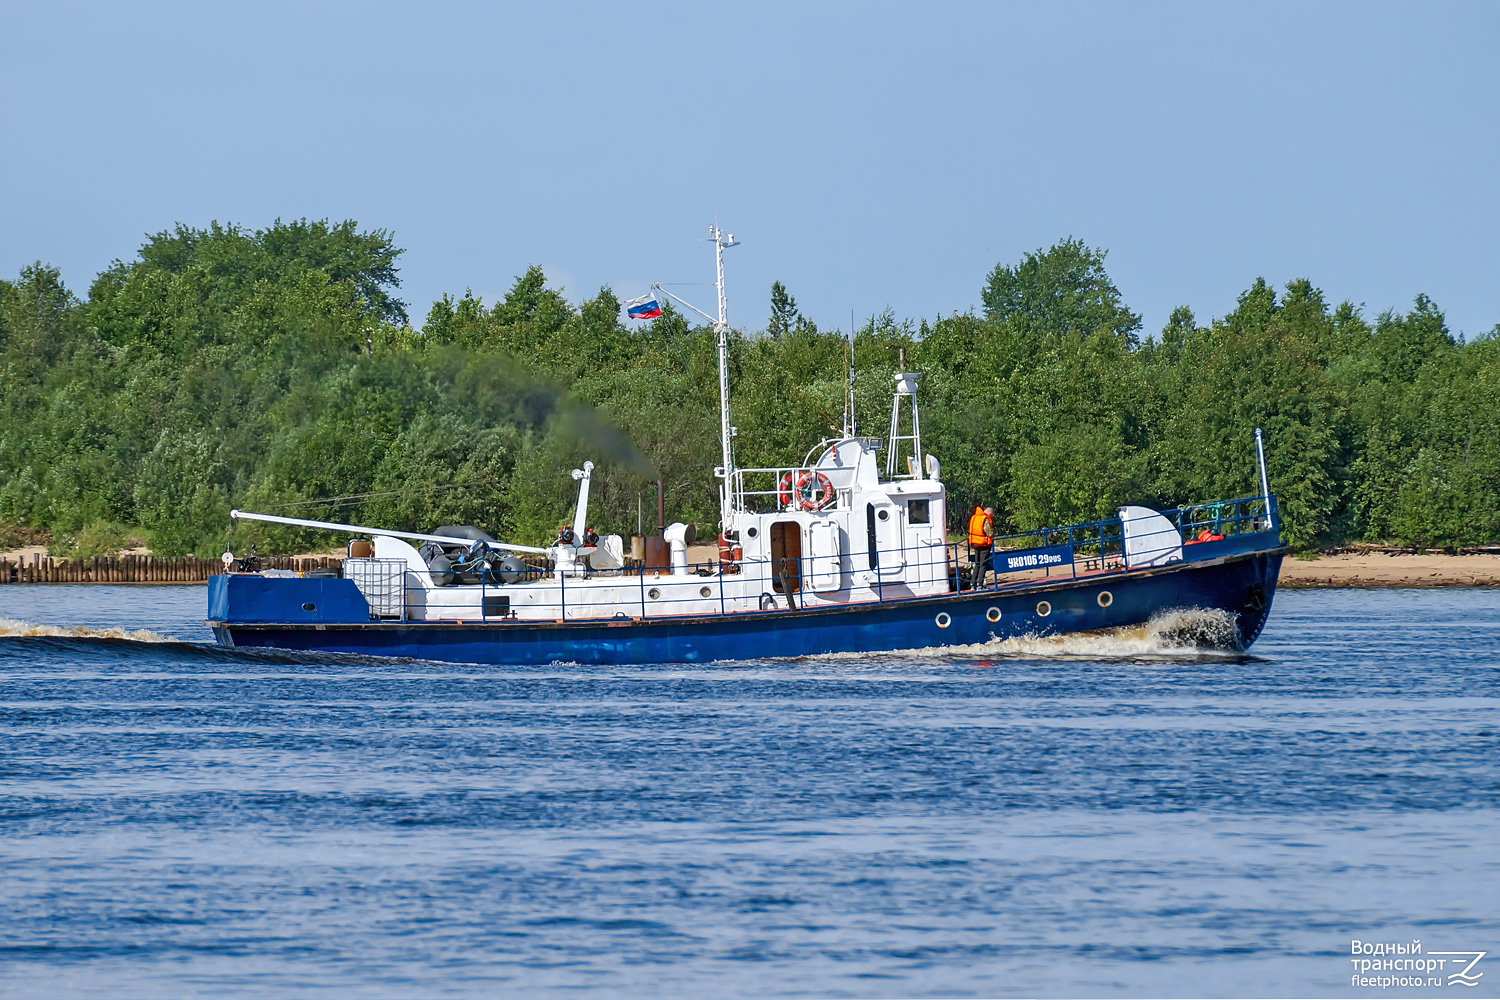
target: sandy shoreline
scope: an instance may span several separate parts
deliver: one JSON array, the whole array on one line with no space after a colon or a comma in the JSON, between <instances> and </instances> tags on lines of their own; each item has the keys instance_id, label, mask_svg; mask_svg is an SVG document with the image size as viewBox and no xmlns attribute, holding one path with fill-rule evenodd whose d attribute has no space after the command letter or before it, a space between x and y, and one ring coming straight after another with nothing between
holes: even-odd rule
<instances>
[{"instance_id":1,"label":"sandy shoreline","mask_svg":"<svg viewBox=\"0 0 1500 1000\"><path fill-rule=\"evenodd\" d=\"M1285 588L1355 587L1370 588L1435 587L1500 587L1500 554L1451 555L1363 552L1356 553L1325 554L1309 561L1288 556L1281 566L1279 586Z\"/></svg>"}]
</instances>

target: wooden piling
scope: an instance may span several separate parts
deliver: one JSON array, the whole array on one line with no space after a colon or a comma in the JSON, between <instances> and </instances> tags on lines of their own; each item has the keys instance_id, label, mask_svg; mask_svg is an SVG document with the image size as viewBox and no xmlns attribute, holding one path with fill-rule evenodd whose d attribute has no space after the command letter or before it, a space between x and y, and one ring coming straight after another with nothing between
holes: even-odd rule
<instances>
[{"instance_id":1,"label":"wooden piling","mask_svg":"<svg viewBox=\"0 0 1500 1000\"><path fill-rule=\"evenodd\" d=\"M162 557L131 555L66 559L36 554L29 561L24 557L0 558L0 585L26 583L116 583L139 584L168 583L205 583L209 576L224 572L220 560L189 557ZM262 566L305 573L317 569L342 569L342 558L325 556L303 557L276 556L262 558Z\"/></svg>"}]
</instances>

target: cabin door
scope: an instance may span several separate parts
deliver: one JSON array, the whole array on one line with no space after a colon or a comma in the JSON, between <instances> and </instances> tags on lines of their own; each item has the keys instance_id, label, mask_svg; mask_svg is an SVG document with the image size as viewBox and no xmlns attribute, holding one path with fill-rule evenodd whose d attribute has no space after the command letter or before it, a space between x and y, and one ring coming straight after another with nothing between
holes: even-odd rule
<instances>
[{"instance_id":1,"label":"cabin door","mask_svg":"<svg viewBox=\"0 0 1500 1000\"><path fill-rule=\"evenodd\" d=\"M842 533L837 523L830 521L814 521L808 525L808 548L811 554L807 560L809 588L816 593L827 593L842 589L842 574L840 537Z\"/></svg>"},{"instance_id":2,"label":"cabin door","mask_svg":"<svg viewBox=\"0 0 1500 1000\"><path fill-rule=\"evenodd\" d=\"M772 588L777 593L797 593L802 589L801 570L802 548L801 525L796 521L776 521L770 527L770 549Z\"/></svg>"},{"instance_id":3,"label":"cabin door","mask_svg":"<svg viewBox=\"0 0 1500 1000\"><path fill-rule=\"evenodd\" d=\"M866 503L866 540L869 547L869 563L871 571L882 581L900 581L905 573L906 555L904 549L904 527L900 507L887 503Z\"/></svg>"}]
</instances>

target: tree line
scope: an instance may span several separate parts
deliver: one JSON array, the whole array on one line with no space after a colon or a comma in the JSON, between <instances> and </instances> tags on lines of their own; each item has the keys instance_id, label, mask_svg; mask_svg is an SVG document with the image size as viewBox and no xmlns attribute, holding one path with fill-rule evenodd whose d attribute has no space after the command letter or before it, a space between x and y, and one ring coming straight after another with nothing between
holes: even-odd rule
<instances>
[{"instance_id":1,"label":"tree line","mask_svg":"<svg viewBox=\"0 0 1500 1000\"><path fill-rule=\"evenodd\" d=\"M413 529L473 522L516 542L545 543L572 508L572 467L595 460L594 522L603 530L634 531L639 509L653 526L656 478L665 484L669 517L715 527L718 444L716 351L713 331L672 309L650 323L625 323L611 288L574 306L532 266L498 302L446 295L415 325L399 297L398 249L387 231L302 220L262 228L177 226L149 238L132 260L115 262L80 296L41 262L0 283L0 545L44 537L57 554L99 554L142 541L161 555L213 555L227 547L288 551L328 545L329 535L228 519L230 508ZM1022 530L1103 517L1125 502L1160 507L1259 493L1251 434L1261 425L1288 540L1302 550L1357 540L1448 548L1500 540L1500 329L1467 342L1450 334L1438 305L1419 295L1409 311L1367 317L1347 301L1335 306L1307 279L1277 289L1257 279L1224 316L1205 323L1182 307L1150 338L1105 271L1104 252L1071 238L991 269L982 288L983 309L916 321L878 314L852 336L861 433L885 433L893 376L902 362L922 373L924 444L941 458L953 521L974 503L994 504L1001 529ZM790 465L841 427L850 342L843 331L818 329L777 281L767 331L736 332L730 346L738 461L747 466Z\"/></svg>"}]
</instances>

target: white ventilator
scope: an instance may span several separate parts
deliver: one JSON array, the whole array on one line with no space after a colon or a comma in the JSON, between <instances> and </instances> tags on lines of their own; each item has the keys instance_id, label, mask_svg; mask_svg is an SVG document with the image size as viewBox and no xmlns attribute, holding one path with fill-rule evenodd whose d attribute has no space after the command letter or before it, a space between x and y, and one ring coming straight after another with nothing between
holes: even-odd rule
<instances>
[{"instance_id":1,"label":"white ventilator","mask_svg":"<svg viewBox=\"0 0 1500 1000\"><path fill-rule=\"evenodd\" d=\"M1123 530L1126 566L1131 569L1159 566L1182 560L1183 544L1180 532L1166 516L1149 508L1137 506L1125 506L1118 509Z\"/></svg>"}]
</instances>

